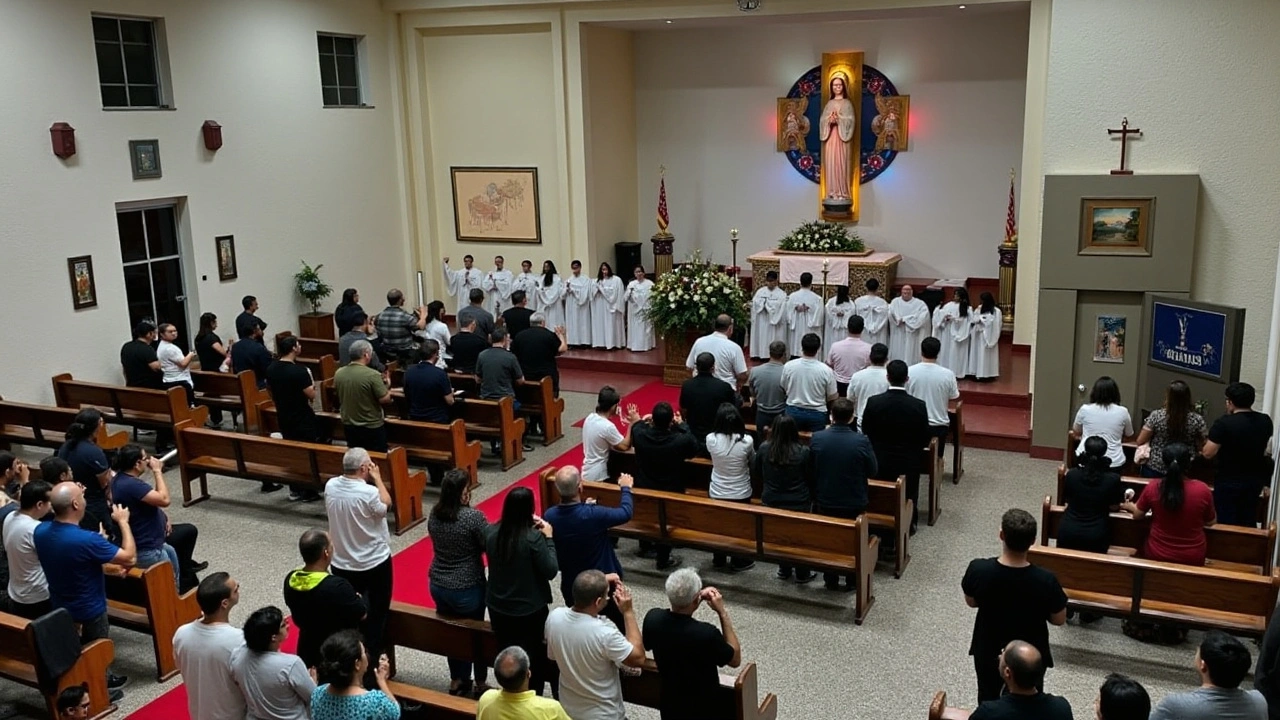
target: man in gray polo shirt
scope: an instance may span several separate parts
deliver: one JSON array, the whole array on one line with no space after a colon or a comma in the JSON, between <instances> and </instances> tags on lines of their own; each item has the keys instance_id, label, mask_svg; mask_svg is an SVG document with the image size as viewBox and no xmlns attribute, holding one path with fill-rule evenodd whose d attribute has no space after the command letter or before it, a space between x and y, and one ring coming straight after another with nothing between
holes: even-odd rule
<instances>
[{"instance_id":1,"label":"man in gray polo shirt","mask_svg":"<svg viewBox=\"0 0 1280 720\"><path fill-rule=\"evenodd\" d=\"M755 422L757 429L757 448L764 440L767 432L776 417L784 412L787 397L782 385L782 376L787 350L786 343L780 340L771 342L768 347L769 362L755 367L750 372L748 382L751 394L755 399Z\"/></svg>"},{"instance_id":2,"label":"man in gray polo shirt","mask_svg":"<svg viewBox=\"0 0 1280 720\"><path fill-rule=\"evenodd\" d=\"M506 328L499 327L494 329L490 335L491 346L479 353L476 363L476 373L480 380L479 399L490 400L497 400L504 397L512 397L515 409L519 411L520 403L515 398L515 384L523 378L523 371L516 356L508 349L508 338ZM498 441L491 441L491 447L496 455L500 453ZM526 443L523 450L530 452L534 448Z\"/></svg>"}]
</instances>

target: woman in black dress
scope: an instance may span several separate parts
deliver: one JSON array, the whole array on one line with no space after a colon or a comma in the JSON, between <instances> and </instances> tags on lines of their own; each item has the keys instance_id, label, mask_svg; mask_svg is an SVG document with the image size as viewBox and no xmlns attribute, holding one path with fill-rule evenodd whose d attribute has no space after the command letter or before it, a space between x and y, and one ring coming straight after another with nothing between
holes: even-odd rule
<instances>
[{"instance_id":1,"label":"woman in black dress","mask_svg":"<svg viewBox=\"0 0 1280 720\"><path fill-rule=\"evenodd\" d=\"M1070 470L1064 478L1062 497L1058 499L1067 506L1058 534L1057 547L1086 551L1106 553L1110 545L1110 513L1117 510L1124 498L1120 475L1111 470L1111 463L1107 455L1108 447L1106 439L1093 435L1084 441L1084 451L1080 458L1080 465Z\"/></svg>"}]
</instances>

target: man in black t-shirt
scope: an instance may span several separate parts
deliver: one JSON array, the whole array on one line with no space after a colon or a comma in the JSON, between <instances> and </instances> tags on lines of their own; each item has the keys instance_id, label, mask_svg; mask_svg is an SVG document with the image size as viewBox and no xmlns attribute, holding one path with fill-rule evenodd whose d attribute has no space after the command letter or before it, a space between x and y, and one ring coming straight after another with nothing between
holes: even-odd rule
<instances>
[{"instance_id":1,"label":"man in black t-shirt","mask_svg":"<svg viewBox=\"0 0 1280 720\"><path fill-rule=\"evenodd\" d=\"M1026 511L1014 508L1005 512L1002 518L1000 536L1004 549L999 557L975 559L968 566L962 584L966 604L977 610L969 653L973 656L978 687L978 702L997 699L1004 683L999 662L1001 653L1011 641L1021 640L1035 647L1047 668L1053 665L1046 622L1062 626L1066 621L1066 595L1053 573L1030 564L1027 559L1027 551L1037 538L1037 521Z\"/></svg>"},{"instance_id":2,"label":"man in black t-shirt","mask_svg":"<svg viewBox=\"0 0 1280 720\"><path fill-rule=\"evenodd\" d=\"M242 298L243 312L236 317L235 328L239 339L252 338L261 344L264 333L268 324L256 316L259 306L255 296L247 295ZM256 336L253 332L255 327L260 331Z\"/></svg>"},{"instance_id":3,"label":"man in black t-shirt","mask_svg":"<svg viewBox=\"0 0 1280 720\"><path fill-rule=\"evenodd\" d=\"M250 334L246 336L241 336L240 341L232 345L231 354L232 371L237 373L247 370L252 370L255 376L257 387L263 390L266 386L266 373L272 361L271 354L262 343L262 328L254 324L250 329Z\"/></svg>"},{"instance_id":4,"label":"man in black t-shirt","mask_svg":"<svg viewBox=\"0 0 1280 720\"><path fill-rule=\"evenodd\" d=\"M559 326L553 331L545 328L545 316L541 313L534 313L530 316L528 330L513 338L510 349L519 362L526 379L539 382L543 377L552 377L554 395L559 398L559 377L556 359L558 355L567 351L568 347L564 326Z\"/></svg>"},{"instance_id":5,"label":"man in black t-shirt","mask_svg":"<svg viewBox=\"0 0 1280 720\"><path fill-rule=\"evenodd\" d=\"M1043 684L1045 666L1040 653L1032 644L1014 639L998 655L998 668L1004 684L1008 691L1005 695L983 702L970 716L970 720L1073 720L1071 705L1064 698L1044 693L1039 689Z\"/></svg>"},{"instance_id":6,"label":"man in black t-shirt","mask_svg":"<svg viewBox=\"0 0 1280 720\"><path fill-rule=\"evenodd\" d=\"M265 373L265 381L276 407L280 432L284 439L305 442L328 443L328 438L321 433L312 404L316 394L313 378L309 370L297 364L296 359L303 348L298 337L290 335L280 339L277 344L279 359L271 363ZM311 502L319 499L319 494L312 490L291 487L289 500ZM264 485L264 492L270 492L267 487L275 484Z\"/></svg>"},{"instance_id":7,"label":"man in black t-shirt","mask_svg":"<svg viewBox=\"0 0 1280 720\"><path fill-rule=\"evenodd\" d=\"M679 400L680 412L700 446L705 448L705 437L711 430L717 411L723 402L735 403L736 395L732 386L717 378L713 373L715 365L715 356L708 352L702 352L695 359L695 376L682 383Z\"/></svg>"},{"instance_id":8,"label":"man in black t-shirt","mask_svg":"<svg viewBox=\"0 0 1280 720\"><path fill-rule=\"evenodd\" d=\"M474 317L459 325L459 332L451 337L449 345L451 355L450 366L455 371L472 375L476 370L476 361L480 353L489 347L488 339L475 333L476 322Z\"/></svg>"},{"instance_id":9,"label":"man in black t-shirt","mask_svg":"<svg viewBox=\"0 0 1280 720\"><path fill-rule=\"evenodd\" d=\"M717 702L719 683L719 668L724 666L737 667L741 664L741 648L721 594L715 587L703 588L701 579L693 569L685 568L672 573L666 580L665 590L671 606L670 610L655 608L645 615L642 631L644 648L652 650L659 672L661 689L659 709L663 720L682 720L689 717L704 720L732 720L733 716L724 712L724 703ZM703 601L718 615L722 630L692 617Z\"/></svg>"},{"instance_id":10,"label":"man in black t-shirt","mask_svg":"<svg viewBox=\"0 0 1280 720\"><path fill-rule=\"evenodd\" d=\"M1266 414L1254 411L1255 389L1247 383L1237 382L1228 385L1225 391L1227 413L1216 420L1210 429L1202 454L1206 459L1217 459L1213 492L1218 523L1250 527L1257 526L1257 506L1262 488L1270 482L1274 462L1267 456L1267 446L1273 432L1272 419Z\"/></svg>"},{"instance_id":11,"label":"man in black t-shirt","mask_svg":"<svg viewBox=\"0 0 1280 720\"><path fill-rule=\"evenodd\" d=\"M163 389L161 368L154 345L156 338L156 325L148 320L143 320L136 325L133 332L133 339L122 346L120 356L126 386L151 389Z\"/></svg>"},{"instance_id":12,"label":"man in black t-shirt","mask_svg":"<svg viewBox=\"0 0 1280 720\"><path fill-rule=\"evenodd\" d=\"M514 338L531 327L531 316L535 313L527 307L527 293L523 290L515 290L511 296L512 307L502 312L501 317L510 337Z\"/></svg>"},{"instance_id":13,"label":"man in black t-shirt","mask_svg":"<svg viewBox=\"0 0 1280 720\"><path fill-rule=\"evenodd\" d=\"M636 461L635 483L637 487L680 493L685 491L686 460L695 457L699 451L699 445L688 428L675 413L668 402L658 402L649 416L631 426L631 435ZM667 570L679 564L681 559L671 557L671 546L640 539L640 557L654 557L658 571Z\"/></svg>"}]
</instances>

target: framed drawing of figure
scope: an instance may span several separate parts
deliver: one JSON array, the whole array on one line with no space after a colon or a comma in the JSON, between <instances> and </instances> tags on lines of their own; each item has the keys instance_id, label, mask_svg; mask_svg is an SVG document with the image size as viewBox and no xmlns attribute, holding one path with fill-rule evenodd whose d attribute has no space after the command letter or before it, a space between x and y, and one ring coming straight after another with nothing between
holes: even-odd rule
<instances>
[{"instance_id":1,"label":"framed drawing of figure","mask_svg":"<svg viewBox=\"0 0 1280 720\"><path fill-rule=\"evenodd\" d=\"M234 280L238 277L237 264L234 240L234 236L228 235L215 237L217 255L218 271L220 281Z\"/></svg>"},{"instance_id":2,"label":"framed drawing of figure","mask_svg":"<svg viewBox=\"0 0 1280 720\"><path fill-rule=\"evenodd\" d=\"M91 256L85 256L72 257L68 259L68 269L72 290L73 308L77 310L97 306L96 284L94 279Z\"/></svg>"},{"instance_id":3,"label":"framed drawing of figure","mask_svg":"<svg viewBox=\"0 0 1280 720\"><path fill-rule=\"evenodd\" d=\"M451 167L451 173L456 237L460 241L501 242L541 244L537 167Z\"/></svg>"}]
</instances>

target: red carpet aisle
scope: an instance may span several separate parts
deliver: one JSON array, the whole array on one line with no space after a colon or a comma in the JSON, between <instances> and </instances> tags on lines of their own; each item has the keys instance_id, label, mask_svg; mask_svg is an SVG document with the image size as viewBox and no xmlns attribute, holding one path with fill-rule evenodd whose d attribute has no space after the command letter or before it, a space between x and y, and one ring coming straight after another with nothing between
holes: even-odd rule
<instances>
[{"instance_id":1,"label":"red carpet aisle","mask_svg":"<svg viewBox=\"0 0 1280 720\"><path fill-rule=\"evenodd\" d=\"M641 415L648 414L656 403L665 401L671 404L678 412L679 388L666 386L660 381L654 381L627 395L623 398L621 406L624 412L627 405L635 404ZM582 427L584 420L580 419L573 427Z\"/></svg>"}]
</instances>

